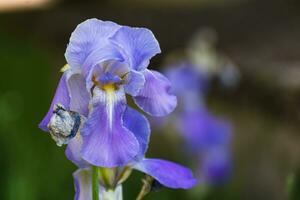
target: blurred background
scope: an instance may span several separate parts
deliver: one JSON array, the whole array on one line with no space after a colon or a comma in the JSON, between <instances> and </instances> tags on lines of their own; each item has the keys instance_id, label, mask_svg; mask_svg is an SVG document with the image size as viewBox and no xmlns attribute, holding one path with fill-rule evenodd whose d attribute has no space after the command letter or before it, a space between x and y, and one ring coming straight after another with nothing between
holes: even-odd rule
<instances>
[{"instance_id":1,"label":"blurred background","mask_svg":"<svg viewBox=\"0 0 300 200\"><path fill-rule=\"evenodd\" d=\"M0 0L0 153L0 199L11 200L28 200L73 199L74 194L72 174L77 168L65 158L63 148L58 148L47 134L38 129L38 124L48 109L60 76L59 70L65 63L64 52L71 33L80 22L95 17L104 20L109 20L126 25L147 27L153 31L161 46L162 53L151 60L150 68L163 71L163 66L177 59L185 58L187 49L192 50L193 39L200 30L209 28L216 34L218 39L215 45L215 50L230 59L234 64L238 73L238 82L226 88L213 76L211 80L211 85L206 97L207 106L211 112L229 120L233 128L232 149L233 170L230 178L224 183L207 188L203 183L190 191L165 189L148 195L146 199L234 200L242 199L273 200L300 199L300 74L300 2L296 0L156 0L149 1L135 0ZM158 157L174 161L193 168L192 158L185 155L184 146L177 135L168 129L157 129L153 127L148 157ZM130 200L136 197L141 187L140 174L135 172L124 185L124 200Z\"/></svg>"}]
</instances>

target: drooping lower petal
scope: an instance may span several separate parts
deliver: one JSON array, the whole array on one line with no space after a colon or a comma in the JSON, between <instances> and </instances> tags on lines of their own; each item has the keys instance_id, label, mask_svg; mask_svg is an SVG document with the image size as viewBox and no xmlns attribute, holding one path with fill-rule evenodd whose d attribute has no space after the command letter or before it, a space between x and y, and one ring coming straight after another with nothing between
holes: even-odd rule
<instances>
[{"instance_id":1,"label":"drooping lower petal","mask_svg":"<svg viewBox=\"0 0 300 200\"><path fill-rule=\"evenodd\" d=\"M92 112L81 130L83 139L82 154L83 158L92 164L97 166L108 167L113 167L123 165L133 160L139 151L139 144L136 138L132 132L123 126L123 116L126 106L126 102L124 90L120 88L116 90L108 88L104 90L97 87L94 89L93 104L93 108Z\"/></svg>"},{"instance_id":2,"label":"drooping lower petal","mask_svg":"<svg viewBox=\"0 0 300 200\"><path fill-rule=\"evenodd\" d=\"M121 48L124 54L124 57L127 57L129 61L132 68L137 71L144 70L149 64L150 59L155 55L161 52L158 42L155 37L151 31L145 28L132 28L127 26L123 26L112 36L111 41Z\"/></svg>"},{"instance_id":3,"label":"drooping lower petal","mask_svg":"<svg viewBox=\"0 0 300 200\"><path fill-rule=\"evenodd\" d=\"M194 178L192 173L189 169L175 163L169 161L157 159L144 159L134 164L132 167L149 175L156 179L158 182L167 187L176 189L177 188L181 188L186 189L191 188L197 184L197 180Z\"/></svg>"},{"instance_id":4,"label":"drooping lower petal","mask_svg":"<svg viewBox=\"0 0 300 200\"><path fill-rule=\"evenodd\" d=\"M66 78L66 74L63 74L63 75L61 78L55 93L55 95L53 99L49 109L46 115L40 123L39 126L40 129L47 132L49 131L47 126L53 113L54 106L59 103L59 104L63 105L66 109L69 109L70 99L69 93L68 91Z\"/></svg>"},{"instance_id":5,"label":"drooping lower petal","mask_svg":"<svg viewBox=\"0 0 300 200\"><path fill-rule=\"evenodd\" d=\"M148 120L140 113L134 109L127 107L123 117L124 125L124 126L134 134L136 138L139 143L139 152L136 157L137 160L140 160L144 155L145 154L148 147L149 140L150 134L150 126Z\"/></svg>"},{"instance_id":6,"label":"drooping lower petal","mask_svg":"<svg viewBox=\"0 0 300 200\"><path fill-rule=\"evenodd\" d=\"M174 110L177 104L177 97L170 93L171 86L169 80L160 73L156 71L150 70L145 70L144 72L145 78L145 82L144 86L136 97L134 97L135 103L143 110L147 113L154 116L163 116L168 114Z\"/></svg>"},{"instance_id":7,"label":"drooping lower petal","mask_svg":"<svg viewBox=\"0 0 300 200\"><path fill-rule=\"evenodd\" d=\"M75 190L75 196L74 200L92 200L92 171L88 168L84 169L79 169L75 172L73 174Z\"/></svg>"}]
</instances>

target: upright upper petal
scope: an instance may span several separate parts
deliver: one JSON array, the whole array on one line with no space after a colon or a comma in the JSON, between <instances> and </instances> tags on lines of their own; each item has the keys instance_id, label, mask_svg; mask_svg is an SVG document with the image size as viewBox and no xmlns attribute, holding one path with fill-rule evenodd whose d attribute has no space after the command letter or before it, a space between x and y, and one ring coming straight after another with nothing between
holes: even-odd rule
<instances>
[{"instance_id":1,"label":"upright upper petal","mask_svg":"<svg viewBox=\"0 0 300 200\"><path fill-rule=\"evenodd\" d=\"M124 125L124 126L134 134L139 143L139 152L136 157L137 161L144 157L145 154L148 147L148 145L150 137L150 126L148 120L140 113L134 109L127 107L123 117Z\"/></svg>"},{"instance_id":2,"label":"upright upper petal","mask_svg":"<svg viewBox=\"0 0 300 200\"><path fill-rule=\"evenodd\" d=\"M155 55L161 52L158 42L153 34L149 29L143 28L134 28L126 26L122 26L112 37L111 40L118 46L123 50L123 53L128 59L132 68L138 71L145 69L149 64L150 59Z\"/></svg>"},{"instance_id":3,"label":"upright upper petal","mask_svg":"<svg viewBox=\"0 0 300 200\"><path fill-rule=\"evenodd\" d=\"M84 77L88 80L90 80L93 74L94 69L98 64L103 63L106 61L114 60L120 62L125 62L124 58L122 56L118 50L117 47L110 44L108 44L104 46L101 46L96 49L87 56L85 61L82 65L82 69Z\"/></svg>"},{"instance_id":4,"label":"upright upper petal","mask_svg":"<svg viewBox=\"0 0 300 200\"><path fill-rule=\"evenodd\" d=\"M136 138L132 132L123 126L123 116L126 106L125 94L122 88L114 91L105 91L97 87L94 89L93 108L92 112L81 130L83 139L82 154L83 158L92 164L97 166L108 167L114 167L123 165L133 160L139 151L139 144Z\"/></svg>"},{"instance_id":5,"label":"upright upper petal","mask_svg":"<svg viewBox=\"0 0 300 200\"><path fill-rule=\"evenodd\" d=\"M62 105L67 109L69 109L70 99L69 93L68 90L66 78L66 74L63 74L61 78L55 93L55 95L53 99L49 109L46 115L40 123L39 126L39 128L46 132L49 131L47 126L53 113L53 109L55 104L59 104L58 103Z\"/></svg>"},{"instance_id":6,"label":"upright upper petal","mask_svg":"<svg viewBox=\"0 0 300 200\"><path fill-rule=\"evenodd\" d=\"M196 185L198 181L194 178L192 173L189 169L175 163L169 161L157 159L144 159L139 162L134 164L132 167L149 175L156 179L159 182L163 185L167 187L174 188L174 189L179 188L187 189L192 187Z\"/></svg>"},{"instance_id":7,"label":"upright upper petal","mask_svg":"<svg viewBox=\"0 0 300 200\"><path fill-rule=\"evenodd\" d=\"M137 96L134 97L135 103L143 110L149 114L155 116L163 116L168 114L174 110L177 104L177 99L170 91L171 86L169 80L159 72L151 70L145 70L144 72L145 78L145 82L144 86L140 91Z\"/></svg>"},{"instance_id":8,"label":"upright upper petal","mask_svg":"<svg viewBox=\"0 0 300 200\"><path fill-rule=\"evenodd\" d=\"M67 62L73 67L81 67L85 68L83 72L86 77L90 68L100 60L114 58L118 52L109 43L108 38L115 34L116 31L121 27L115 23L108 21L103 21L96 19L90 19L85 21L78 25L70 37L70 41L66 50L65 55Z\"/></svg>"}]
</instances>

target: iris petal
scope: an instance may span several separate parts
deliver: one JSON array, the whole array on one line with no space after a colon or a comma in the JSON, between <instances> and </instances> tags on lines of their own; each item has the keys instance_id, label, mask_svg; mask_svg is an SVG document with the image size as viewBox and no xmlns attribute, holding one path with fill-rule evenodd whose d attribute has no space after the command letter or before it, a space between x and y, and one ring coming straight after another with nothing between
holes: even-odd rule
<instances>
[{"instance_id":1,"label":"iris petal","mask_svg":"<svg viewBox=\"0 0 300 200\"><path fill-rule=\"evenodd\" d=\"M108 38L114 34L120 27L120 26L115 23L108 21L103 21L93 18L94 19L89 19L79 24L71 35L68 47L67 48L65 54L66 59L69 64L74 67L81 67L90 53L99 48L105 46L108 42Z\"/></svg>"},{"instance_id":2,"label":"iris petal","mask_svg":"<svg viewBox=\"0 0 300 200\"><path fill-rule=\"evenodd\" d=\"M116 47L112 45L107 45L105 46L101 46L96 49L88 55L87 56L83 64L82 65L82 69L84 77L88 80L90 80L93 74L94 68L97 64L102 63L106 61L112 60L120 62L122 62L125 60L124 59Z\"/></svg>"},{"instance_id":3,"label":"iris petal","mask_svg":"<svg viewBox=\"0 0 300 200\"><path fill-rule=\"evenodd\" d=\"M149 175L156 179L158 182L167 187L177 189L175 188L180 188L187 189L192 187L196 185L198 181L194 178L192 173L189 169L172 162L164 160L156 159L144 159L139 162L133 165L132 167Z\"/></svg>"},{"instance_id":4,"label":"iris petal","mask_svg":"<svg viewBox=\"0 0 300 200\"><path fill-rule=\"evenodd\" d=\"M145 28L134 28L123 26L112 36L111 41L113 42L123 50L124 56L128 58L131 66L133 70L134 69L138 71L145 69L149 64L150 59L155 55L161 52L158 42L155 37L151 31Z\"/></svg>"},{"instance_id":5,"label":"iris petal","mask_svg":"<svg viewBox=\"0 0 300 200\"><path fill-rule=\"evenodd\" d=\"M93 104L93 108L92 112L81 130L83 140L82 157L93 165L105 167L113 167L123 165L133 160L138 153L139 149L139 144L133 133L123 126L123 122L122 118L126 107L126 102L124 90L120 88L114 91L105 91L96 87L94 90Z\"/></svg>"},{"instance_id":6,"label":"iris petal","mask_svg":"<svg viewBox=\"0 0 300 200\"><path fill-rule=\"evenodd\" d=\"M151 70L145 70L144 74L145 76L146 81L143 88L140 90L139 94L135 97L134 98L136 104L143 110L147 113L154 116L163 116L168 114L174 110L177 104L177 97L170 93L170 91L171 85L167 78L165 77L160 73L156 71Z\"/></svg>"},{"instance_id":7,"label":"iris petal","mask_svg":"<svg viewBox=\"0 0 300 200\"><path fill-rule=\"evenodd\" d=\"M139 152L136 157L138 160L142 158L146 152L148 146L150 134L150 126L148 120L140 113L134 109L127 107L123 117L124 125L124 126L132 132L135 136L139 143Z\"/></svg>"}]
</instances>

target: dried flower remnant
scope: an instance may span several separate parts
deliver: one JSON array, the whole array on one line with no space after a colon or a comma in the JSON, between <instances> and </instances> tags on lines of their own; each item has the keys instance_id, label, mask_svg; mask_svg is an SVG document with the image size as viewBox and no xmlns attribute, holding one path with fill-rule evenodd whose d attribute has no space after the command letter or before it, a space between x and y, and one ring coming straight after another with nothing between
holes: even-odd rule
<instances>
[{"instance_id":1,"label":"dried flower remnant","mask_svg":"<svg viewBox=\"0 0 300 200\"><path fill-rule=\"evenodd\" d=\"M54 107L53 114L47 126L52 137L55 141L58 146L62 146L63 144L67 144L72 138L76 136L79 130L85 119L85 117L75 112L66 110L63 105L57 104Z\"/></svg>"}]
</instances>

